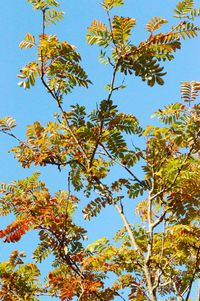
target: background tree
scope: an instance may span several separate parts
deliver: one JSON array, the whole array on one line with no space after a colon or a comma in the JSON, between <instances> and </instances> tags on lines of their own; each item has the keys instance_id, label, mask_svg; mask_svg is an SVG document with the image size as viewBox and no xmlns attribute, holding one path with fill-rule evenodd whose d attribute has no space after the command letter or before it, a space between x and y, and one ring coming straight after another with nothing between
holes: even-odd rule
<instances>
[{"instance_id":1,"label":"background tree","mask_svg":"<svg viewBox=\"0 0 200 301\"><path fill-rule=\"evenodd\" d=\"M42 296L51 296L63 300L111 300L120 298L124 300L189 300L193 284L198 277L200 256L199 241L199 152L199 105L197 101L200 83L196 81L181 83L181 92L183 103L177 102L158 110L155 115L160 122L157 126L147 126L144 130L134 115L120 112L118 107L113 100L115 92L125 88L125 79L128 74L138 76L151 87L156 84L163 85L165 72L161 62L173 60L175 51L180 49L182 39L196 37L199 29L194 23L194 18L200 15L200 9L196 8L193 1L185 0L178 3L175 10L176 23L165 32L160 32L160 28L169 21L156 16L145 26L149 34L146 40L134 45L131 33L137 21L132 18L113 15L112 10L116 7L124 5L122 0L104 0L102 6L107 16L107 24L95 19L88 29L87 40L90 45L96 44L101 47L99 62L110 66L112 73L111 82L104 88L108 91L107 97L100 101L94 110L88 113L85 107L79 104L72 105L70 110L66 111L64 107L64 98L77 86L88 88L92 84L81 64L81 58L75 47L65 41L61 42L55 34L47 34L46 27L63 18L63 12L58 11L59 3L54 0L28 0L35 10L40 10L42 17L42 33L37 38L28 32L20 44L20 48L37 48L37 57L20 70L20 86L29 89L39 78L50 97L55 101L59 112L55 114L56 121L50 121L44 126L38 121L27 127L27 137L24 141L14 134L15 120L9 116L0 120L1 132L17 140L17 145L11 151L23 167L53 165L60 171L65 171L68 177L67 190L52 194L43 182L39 180L39 173L35 172L32 176L6 184L1 184L1 216L13 214L14 218L9 225L0 231L0 237L7 243L17 243L29 230L35 230L39 235L39 241L33 254L35 263L26 263L23 259L25 255L17 251L12 252L9 260L0 264L1 289L0 294L1 300L37 300ZM101 209L110 206L115 208L124 223L112 239L102 238L87 246L85 229L75 223L73 216L83 197L89 199L83 210L84 217L87 221L100 214ZM44 282L40 283L40 270L36 264L45 260L51 253L54 259L52 266ZM135 217L125 212L130 200L135 210ZM135 166L142 169L138 176L133 170ZM118 166L118 176L115 171L115 165ZM131 141L133 136L138 145Z\"/></svg>"}]
</instances>

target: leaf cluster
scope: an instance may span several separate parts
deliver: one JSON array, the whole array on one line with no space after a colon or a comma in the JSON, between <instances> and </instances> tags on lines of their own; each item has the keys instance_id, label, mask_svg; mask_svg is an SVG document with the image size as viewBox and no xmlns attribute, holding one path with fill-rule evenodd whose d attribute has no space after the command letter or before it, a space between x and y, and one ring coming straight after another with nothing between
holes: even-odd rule
<instances>
[{"instance_id":1,"label":"leaf cluster","mask_svg":"<svg viewBox=\"0 0 200 301\"><path fill-rule=\"evenodd\" d=\"M0 264L0 297L2 301L6 301L8 300L12 301L23 300L37 301L39 300L35 295L40 294L41 290L39 287L39 281L40 271L34 263L29 263L25 264L23 260L25 253L20 253L16 250L12 252L8 261L2 262Z\"/></svg>"},{"instance_id":2,"label":"leaf cluster","mask_svg":"<svg viewBox=\"0 0 200 301\"><path fill-rule=\"evenodd\" d=\"M176 11L177 15L175 16L181 18L187 16L189 12L193 17L179 23L175 26L172 26L170 32L154 34L154 32L160 29L162 25L168 23L168 21L159 16L153 18L147 23L146 28L150 35L145 41L140 42L138 46L134 45L131 40L131 32L136 24L136 20L132 18L114 16L112 21L108 11L114 6L122 5L121 1L113 1L109 1L103 4L103 7L106 8L108 15L109 27L100 21L94 20L92 24L88 29L87 38L87 42L92 45L95 44L105 48L112 45L112 52L111 57L101 50L100 62L116 66L117 70L125 74L131 74L134 72L135 76L140 76L148 85L152 86L156 83L160 85L164 84L163 76L167 73L163 71L164 67L160 66L160 61L171 60L175 57L173 53L177 50L181 48L181 39L196 37L199 30L192 21L194 16L198 16L198 11L194 7L194 1L188 0L190 1L182 1L177 4Z\"/></svg>"}]
</instances>

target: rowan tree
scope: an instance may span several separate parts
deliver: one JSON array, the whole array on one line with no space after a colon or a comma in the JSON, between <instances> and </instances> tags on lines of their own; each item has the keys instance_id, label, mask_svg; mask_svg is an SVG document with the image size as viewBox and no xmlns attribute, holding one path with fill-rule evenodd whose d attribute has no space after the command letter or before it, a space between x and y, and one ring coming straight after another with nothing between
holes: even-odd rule
<instances>
[{"instance_id":1,"label":"rowan tree","mask_svg":"<svg viewBox=\"0 0 200 301\"><path fill-rule=\"evenodd\" d=\"M154 116L160 121L157 126L150 125L142 129L137 118L131 113L120 112L114 100L117 92L125 88L125 80L128 75L139 77L151 87L164 84L164 61L173 61L175 53L181 48L182 39L197 37L199 29L195 22L196 17L200 16L200 9L190 0L184 0L177 3L174 24L169 26L166 32L161 31L162 25L169 22L161 17L153 17L146 26L148 38L136 45L132 36L136 23L134 18L114 15L113 11L124 4L124 0L104 0L101 5L107 16L107 24L95 19L88 28L87 41L90 45L97 44L100 48L100 63L107 65L112 72L111 82L106 86L107 97L99 101L91 112L79 103L71 106L70 110L65 110L65 98L78 86L89 89L92 83L81 64L81 57L75 47L66 41L60 41L55 34L47 34L46 27L62 19L64 15L59 9L59 3L55 0L27 0L41 15L42 32L36 37L29 32L20 44L20 48L35 48L38 56L19 71L19 86L28 89L35 85L36 80L40 80L48 94L54 101L59 112L55 114L56 119L51 120L44 126L38 120L27 127L26 137L25 141L15 134L16 122L11 116L0 119L0 131L16 140L17 144L11 151L23 168L28 168L32 165L45 167L50 164L67 175L67 189L51 194L49 189L39 178L38 172L27 178L1 184L0 212L2 216L13 214L13 221L0 231L0 238L6 243L16 243L29 231L34 230L40 238L33 254L33 260L29 263L24 260L25 254L17 250L12 253L7 261L0 263L0 299L4 301L39 300L43 296L49 299L88 301L129 300L145 301L174 300L189 301L193 285L199 274L200 252L199 237L200 233L199 225L200 172L199 167L200 127L198 95L200 88L200 81L181 82L181 101L158 109ZM111 239L106 238L106 234L102 233L103 238L87 245L87 230L74 222L74 213L79 207L84 196L88 203L83 210L83 218L90 221L100 214L102 208L114 207L122 220L122 226ZM45 279L41 283L41 273L37 263L45 261L51 253L53 262ZM125 209L131 201L135 210L131 220ZM133 136L136 143L130 143ZM118 175L114 170L118 165Z\"/></svg>"}]
</instances>

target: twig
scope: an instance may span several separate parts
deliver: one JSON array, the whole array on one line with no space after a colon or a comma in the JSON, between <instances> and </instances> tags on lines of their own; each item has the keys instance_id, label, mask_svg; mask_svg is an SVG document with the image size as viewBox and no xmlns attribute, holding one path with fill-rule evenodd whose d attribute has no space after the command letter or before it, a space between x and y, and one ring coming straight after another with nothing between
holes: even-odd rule
<instances>
[{"instance_id":1,"label":"twig","mask_svg":"<svg viewBox=\"0 0 200 301\"><path fill-rule=\"evenodd\" d=\"M86 160L88 160L87 155L84 149L83 148L80 144L78 140L70 127L69 123L65 115L65 113L63 109L61 104L61 100L59 96L57 96L55 92L54 94L53 92L49 87L44 78L45 77L44 64L44 59L42 51L41 52L41 80L44 86L51 95L56 102L58 106L58 107L62 113L67 126L67 128L75 142L81 151ZM45 10L43 10L43 37L45 33Z\"/></svg>"},{"instance_id":2,"label":"twig","mask_svg":"<svg viewBox=\"0 0 200 301\"><path fill-rule=\"evenodd\" d=\"M25 143L21 140L10 131L11 132L9 132L5 130L0 130L0 132L1 132L13 138L19 142L20 144Z\"/></svg>"},{"instance_id":3,"label":"twig","mask_svg":"<svg viewBox=\"0 0 200 301\"><path fill-rule=\"evenodd\" d=\"M144 186L144 182L143 184L135 175L127 166L120 162L115 159L107 150L103 144L99 143L99 144L103 149L105 151L104 155L108 155L106 156L109 157L112 161L116 163L122 167L133 177L134 181L138 182L141 186Z\"/></svg>"},{"instance_id":4,"label":"twig","mask_svg":"<svg viewBox=\"0 0 200 301\"><path fill-rule=\"evenodd\" d=\"M96 141L92 154L90 158L90 167L92 166L93 160L94 158L99 145L101 136L103 131L104 124L104 120L103 117L100 124L100 128L97 140ZM112 94L114 90L114 85L117 71L118 67L118 61L114 67L113 67L114 69L111 81L109 93L106 102L107 100L107 106L105 110L106 111L107 111L108 105L109 102L112 96Z\"/></svg>"},{"instance_id":5,"label":"twig","mask_svg":"<svg viewBox=\"0 0 200 301\"><path fill-rule=\"evenodd\" d=\"M141 251L136 241L135 237L128 221L123 211L123 207L119 206L118 204L113 201L112 194L109 190L98 178L94 178L95 181L98 185L101 191L103 191L103 195L107 197L108 201L108 203L114 205L114 206L118 212L122 219L124 223L126 229L129 235L131 242L132 245L135 250L142 256L143 256Z\"/></svg>"},{"instance_id":6,"label":"twig","mask_svg":"<svg viewBox=\"0 0 200 301\"><path fill-rule=\"evenodd\" d=\"M192 287L195 277L196 273L197 272L199 268L198 264L199 262L200 248L199 248L197 252L196 259L195 270L194 268L193 274L188 287L188 291L185 301L188 301L189 299Z\"/></svg>"}]
</instances>

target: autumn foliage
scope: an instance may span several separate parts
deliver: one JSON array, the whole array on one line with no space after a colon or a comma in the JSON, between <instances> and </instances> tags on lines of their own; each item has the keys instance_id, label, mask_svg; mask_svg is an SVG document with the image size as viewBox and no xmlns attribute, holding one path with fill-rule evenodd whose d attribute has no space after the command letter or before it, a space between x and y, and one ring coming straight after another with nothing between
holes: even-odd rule
<instances>
[{"instance_id":1,"label":"autumn foliage","mask_svg":"<svg viewBox=\"0 0 200 301\"><path fill-rule=\"evenodd\" d=\"M37 57L21 69L19 86L28 89L35 85L36 80L40 80L49 95L55 102L59 111L55 114L56 120L47 122L44 126L38 120L27 127L26 139L22 140L14 133L16 122L11 116L0 119L0 131L14 139L17 143L11 151L22 167L28 168L32 165L44 167L49 164L66 173L67 183L66 191L59 191L52 194L46 185L39 178L40 174L36 172L31 176L8 184L2 183L0 189L0 216L13 215L13 221L4 229L0 230L0 237L4 243L17 243L29 230L38 234L38 242L33 253L32 263L26 263L25 254L18 251L12 252L8 261L0 263L0 300L4 301L37 300L44 295L48 301L52 297L59 300L95 301L124 300L147 301L174 300L189 301L194 283L199 275L200 253L199 205L200 191L200 167L199 163L200 137L200 106L198 102L200 86L200 81L181 82L181 100L158 110L154 115L159 121L159 126L150 125L143 129L134 114L120 112L114 100L114 95L118 90L126 88L124 78L128 75L139 77L151 87L164 84L164 61L173 61L176 51L180 50L183 39L196 37L200 28L194 23L200 15L200 9L190 0L178 1L175 11L175 24L169 26L167 32L161 32L162 25L169 22L161 17L153 17L145 27L149 37L137 45L133 44L132 33L136 25L135 18L113 15L113 11L124 4L124 0L104 0L102 6L107 16L107 24L95 19L89 27L86 35L88 44L101 46L99 61L112 69L111 81L106 87L107 97L99 102L89 114L86 108L80 104L73 105L67 112L64 105L65 97L77 87L89 88L92 82L81 65L81 57L76 48L66 41L60 41L56 35L46 33L46 27L62 19L64 15L59 9L59 3L55 0L28 0L34 10L40 11L43 31L36 37L28 32L20 44L20 48L37 48ZM74 213L80 205L82 196L88 201L83 210L83 218L89 221L99 215L102 209L112 206L122 219L122 226L110 241L102 232L102 238L87 246L87 230L74 222ZM41 275L37 262L42 263L50 254L53 259L52 266L48 268L48 275ZM134 215L130 221L126 212L127 202L134 201ZM133 146L129 141L133 135L137 144ZM119 170L118 176L112 171L115 164ZM133 170L142 170L139 178ZM41 283L41 276L46 278Z\"/></svg>"}]
</instances>

